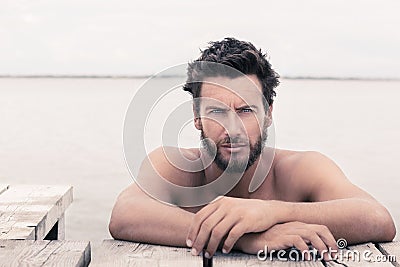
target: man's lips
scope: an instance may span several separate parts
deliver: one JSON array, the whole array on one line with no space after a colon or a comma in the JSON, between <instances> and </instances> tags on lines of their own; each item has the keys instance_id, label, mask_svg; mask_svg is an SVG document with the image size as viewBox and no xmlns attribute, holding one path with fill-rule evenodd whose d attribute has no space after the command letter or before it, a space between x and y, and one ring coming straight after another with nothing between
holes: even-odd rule
<instances>
[{"instance_id":1,"label":"man's lips","mask_svg":"<svg viewBox=\"0 0 400 267\"><path fill-rule=\"evenodd\" d=\"M247 143L225 143L220 145L223 147L233 148L240 147L244 147L248 145Z\"/></svg>"},{"instance_id":2,"label":"man's lips","mask_svg":"<svg viewBox=\"0 0 400 267\"><path fill-rule=\"evenodd\" d=\"M225 143L221 145L221 149L222 148L227 151L232 153L237 152L239 152L245 148L249 147L247 143Z\"/></svg>"}]
</instances>

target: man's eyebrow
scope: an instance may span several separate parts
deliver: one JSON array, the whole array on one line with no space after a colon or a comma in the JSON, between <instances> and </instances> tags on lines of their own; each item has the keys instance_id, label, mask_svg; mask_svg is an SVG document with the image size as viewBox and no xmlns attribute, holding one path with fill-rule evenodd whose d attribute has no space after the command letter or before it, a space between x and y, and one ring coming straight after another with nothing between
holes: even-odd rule
<instances>
[{"instance_id":1,"label":"man's eyebrow","mask_svg":"<svg viewBox=\"0 0 400 267\"><path fill-rule=\"evenodd\" d=\"M213 106L208 106L207 105L206 110L215 109L227 110L229 109L225 107Z\"/></svg>"},{"instance_id":2,"label":"man's eyebrow","mask_svg":"<svg viewBox=\"0 0 400 267\"><path fill-rule=\"evenodd\" d=\"M235 109L238 110L246 109L250 108L258 110L259 109L257 105L245 105L241 106ZM217 106L208 106L205 108L206 110L217 109L224 110L228 110L229 108Z\"/></svg>"},{"instance_id":3,"label":"man's eyebrow","mask_svg":"<svg viewBox=\"0 0 400 267\"><path fill-rule=\"evenodd\" d=\"M256 105L244 105L236 109L238 110L252 108L253 109L257 109L258 111L258 106Z\"/></svg>"}]
</instances>

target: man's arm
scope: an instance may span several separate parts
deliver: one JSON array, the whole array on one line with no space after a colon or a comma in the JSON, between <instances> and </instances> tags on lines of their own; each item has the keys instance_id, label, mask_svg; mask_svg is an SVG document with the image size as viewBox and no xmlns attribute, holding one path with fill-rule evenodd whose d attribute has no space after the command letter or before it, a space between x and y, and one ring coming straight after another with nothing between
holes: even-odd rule
<instances>
[{"instance_id":1,"label":"man's arm","mask_svg":"<svg viewBox=\"0 0 400 267\"><path fill-rule=\"evenodd\" d=\"M254 205L254 200L241 200L232 198L217 202L202 209L193 219L187 239L193 241L196 251L201 251L209 239L207 251L210 250L210 256L214 253L217 244L222 240L221 236L227 235L222 248L229 252L238 240L247 233L267 231L272 225L295 221L311 224L324 225L332 232L335 238L345 238L349 244L370 241L389 241L393 239L396 232L392 218L386 209L367 193L349 182L339 168L330 160L319 153L307 152L298 155L277 170L277 176L284 177L278 173L291 171L291 177L281 184L289 194L295 190L300 190L305 197L305 202L299 203L269 200L263 201L269 205ZM239 206L243 212L232 212ZM244 213L249 213L248 218L242 218ZM218 222L218 218L223 216L224 220ZM261 222L265 227L260 227ZM224 225L229 227L220 227Z\"/></svg>"},{"instance_id":2,"label":"man's arm","mask_svg":"<svg viewBox=\"0 0 400 267\"><path fill-rule=\"evenodd\" d=\"M322 154L315 152L305 152L303 156L297 160L296 166L292 173L298 178L296 183L300 190L308 193L307 200L311 202L298 203L290 202L277 202L276 204L280 206L284 217L284 221L300 221L305 223L309 223L326 225L336 238L345 238L349 244L360 243L370 241L390 241L394 238L396 231L393 220L385 207L384 207L370 195L350 182L345 176L338 166L331 160Z\"/></svg>"},{"instance_id":3,"label":"man's arm","mask_svg":"<svg viewBox=\"0 0 400 267\"><path fill-rule=\"evenodd\" d=\"M188 208L184 209L174 206L162 203L145 194L135 183L131 185L120 194L113 209L109 225L109 231L114 238L119 239L141 242L146 242L164 245L185 246L186 235L195 212L200 208ZM172 165L166 157L162 148L159 148L151 153L143 162L138 176L161 175L160 179L166 179L176 184L183 186L191 186L195 181L189 174L185 173ZM185 155L189 157L192 155Z\"/></svg>"},{"instance_id":4,"label":"man's arm","mask_svg":"<svg viewBox=\"0 0 400 267\"><path fill-rule=\"evenodd\" d=\"M180 208L161 203L145 194L136 184L132 184L120 194L113 209L110 221L109 228L111 235L116 239L151 243L163 245L186 246L186 238L187 232L194 214Z\"/></svg>"}]
</instances>

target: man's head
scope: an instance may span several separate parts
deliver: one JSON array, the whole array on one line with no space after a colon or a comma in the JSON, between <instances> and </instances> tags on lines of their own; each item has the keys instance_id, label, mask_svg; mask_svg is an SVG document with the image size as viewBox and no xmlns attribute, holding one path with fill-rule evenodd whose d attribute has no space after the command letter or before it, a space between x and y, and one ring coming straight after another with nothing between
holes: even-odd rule
<instances>
[{"instance_id":1,"label":"man's head","mask_svg":"<svg viewBox=\"0 0 400 267\"><path fill-rule=\"evenodd\" d=\"M273 99L275 95L274 88L279 84L278 75L271 67L264 54L250 43L231 38L227 38L219 42L211 42L209 47L203 51L200 58L189 64L187 81L183 89L192 94L194 101L195 125L201 132L203 143L210 154L216 153L215 162L220 169L235 172L249 168L257 159L261 153L265 141L267 137L267 128L271 123L271 115ZM231 164L227 165L231 159Z\"/></svg>"},{"instance_id":2,"label":"man's head","mask_svg":"<svg viewBox=\"0 0 400 267\"><path fill-rule=\"evenodd\" d=\"M254 45L249 42L242 41L232 38L225 38L224 40L215 42L210 42L210 46L202 52L200 57L189 65L188 70L188 79L183 89L191 94L195 98L200 97L201 91L202 83L197 81L202 79L203 75L217 76L221 76L219 72L223 72L227 70L218 70L213 69L214 64L208 65L202 65L201 62L211 62L225 65L237 70L240 73L247 75L256 75L261 84L264 97L267 102L266 104L271 105L273 104L273 99L276 95L274 90L279 84L279 76L272 68L267 59L267 54L263 54L261 50L257 50ZM233 71L229 74L235 75Z\"/></svg>"}]
</instances>

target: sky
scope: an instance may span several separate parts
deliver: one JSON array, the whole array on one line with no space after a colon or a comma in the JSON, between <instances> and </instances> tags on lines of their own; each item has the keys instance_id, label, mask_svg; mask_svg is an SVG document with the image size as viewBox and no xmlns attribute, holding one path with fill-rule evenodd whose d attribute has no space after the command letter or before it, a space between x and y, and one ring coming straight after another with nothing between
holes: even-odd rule
<instances>
[{"instance_id":1,"label":"sky","mask_svg":"<svg viewBox=\"0 0 400 267\"><path fill-rule=\"evenodd\" d=\"M198 57L200 49L204 49L209 41L221 40L225 37L233 37L251 42L257 47L268 53L271 63L281 76L384 78L400 78L400 0L329 1L314 0L246 1L156 1L152 0L142 1L120 0L115 1L91 0L0 0L0 75L151 75L171 66L191 61Z\"/></svg>"}]
</instances>

